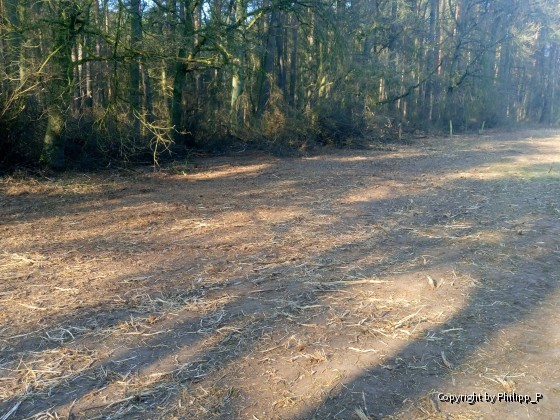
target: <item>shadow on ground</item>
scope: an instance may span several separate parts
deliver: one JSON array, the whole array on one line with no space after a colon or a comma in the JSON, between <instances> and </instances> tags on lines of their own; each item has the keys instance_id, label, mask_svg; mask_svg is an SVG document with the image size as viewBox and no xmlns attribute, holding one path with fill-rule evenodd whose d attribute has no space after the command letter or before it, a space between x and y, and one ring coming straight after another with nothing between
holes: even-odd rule
<instances>
[{"instance_id":1,"label":"shadow on ground","mask_svg":"<svg viewBox=\"0 0 560 420\"><path fill-rule=\"evenodd\" d=\"M426 409L419 400L427 398L429 415L444 415L434 393L464 371L475 353L502 332L528 318L556 293L558 285L558 204L559 180L545 163L527 164L519 175L513 171L488 180L475 174L478 168L503 163L515 165L517 155L539 156L540 145L532 146L525 136L509 141L488 139L436 140L425 145L384 154L347 152L343 155L267 162L236 177L225 167L223 175L192 182L177 176L128 179L125 188L113 185L109 198L104 190L60 201L58 195L28 192L23 197L3 192L10 205L2 211L5 232L13 235L22 225L26 241L9 240L4 255L42 253L47 274L33 270L28 278L3 276L6 309L16 327L3 320L0 368L6 372L0 413L15 408L13 417L55 414L68 417L187 418L353 418L358 408L367 416L414 416L414 410ZM66 256L49 265L49 258L77 252L79 263L89 257L116 257L96 266L108 270L103 280L80 281ZM32 285L77 290L70 305L52 311L31 301L37 293ZM345 362L355 367L335 380L302 379L338 369ZM388 310L381 303L403 296L411 303ZM51 237L32 236L35 224L48 223ZM56 229L57 223L79 223L68 237ZM371 348L372 359L363 358L348 348ZM288 365L294 367L274 384L268 381ZM64 286L57 282L56 270L69 269ZM426 273L439 273L433 290L426 282ZM456 310L451 316L434 316L454 306ZM12 275L23 268L13 265L4 271ZM441 277L457 272L455 281ZM352 300L338 299L346 292Z\"/></svg>"}]
</instances>

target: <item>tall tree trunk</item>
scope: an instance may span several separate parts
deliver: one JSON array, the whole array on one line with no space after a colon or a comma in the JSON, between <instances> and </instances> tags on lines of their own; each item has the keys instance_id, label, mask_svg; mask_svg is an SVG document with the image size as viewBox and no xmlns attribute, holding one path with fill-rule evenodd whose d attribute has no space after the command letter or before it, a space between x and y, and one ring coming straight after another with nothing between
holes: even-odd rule
<instances>
[{"instance_id":1,"label":"tall tree trunk","mask_svg":"<svg viewBox=\"0 0 560 420\"><path fill-rule=\"evenodd\" d=\"M177 16L177 4L176 0L167 0L166 5L166 19L164 23L164 34L166 34L169 39L175 39L177 31L176 32ZM172 73L172 71L176 66L171 67L167 67L167 59L162 71L162 92L167 92L168 87L167 82L167 78L168 72ZM172 124L174 119L173 114L174 98L173 94L166 98L167 111L170 113Z\"/></svg>"},{"instance_id":2,"label":"tall tree trunk","mask_svg":"<svg viewBox=\"0 0 560 420\"><path fill-rule=\"evenodd\" d=\"M188 69L187 60L191 55L194 49L194 41L193 0L184 0L180 5L180 19L183 24L181 46L178 52L178 58L175 63L171 112L172 125L175 129L175 141L186 146L193 146L193 139L191 135L185 132L186 128L183 123L183 116L184 112L183 105L183 96Z\"/></svg>"},{"instance_id":3,"label":"tall tree trunk","mask_svg":"<svg viewBox=\"0 0 560 420\"><path fill-rule=\"evenodd\" d=\"M510 86L511 80L511 41L508 39L501 45L500 52L500 62L499 67L498 80L501 96L499 114L500 121L506 122L507 120L511 118L511 111L515 104L515 95L512 95Z\"/></svg>"},{"instance_id":4,"label":"tall tree trunk","mask_svg":"<svg viewBox=\"0 0 560 420\"><path fill-rule=\"evenodd\" d=\"M437 76L436 69L439 51L438 21L439 9L439 0L430 0L429 30L428 41L430 47L428 55L427 66L426 71L429 77L426 83L424 105L425 112L424 119L433 123L436 117L434 112L437 92Z\"/></svg>"},{"instance_id":5,"label":"tall tree trunk","mask_svg":"<svg viewBox=\"0 0 560 420\"><path fill-rule=\"evenodd\" d=\"M148 123L153 123L155 119L154 116L153 100L153 96L151 84L148 71L146 65L141 64L142 92L143 102L142 106L146 111L146 118Z\"/></svg>"},{"instance_id":6,"label":"tall tree trunk","mask_svg":"<svg viewBox=\"0 0 560 420\"><path fill-rule=\"evenodd\" d=\"M4 0L4 6L7 20L10 26L7 39L7 73L12 80L22 82L25 78L25 56L23 47L24 39L22 28L26 20L27 0Z\"/></svg>"},{"instance_id":7,"label":"tall tree trunk","mask_svg":"<svg viewBox=\"0 0 560 420\"><path fill-rule=\"evenodd\" d=\"M105 78L106 76L103 71L105 66L101 63L90 63L89 72L89 82L91 85L91 105L106 108L106 103L105 99L106 91ZM103 23L103 11L99 0L94 0L93 5L93 13L94 23L97 29L102 31ZM102 37L98 35L94 37L94 49L96 57L101 57L102 51Z\"/></svg>"},{"instance_id":8,"label":"tall tree trunk","mask_svg":"<svg viewBox=\"0 0 560 420\"><path fill-rule=\"evenodd\" d=\"M140 139L140 119L136 114L141 113L141 93L140 84L141 80L140 63L138 59L133 59L129 65L129 89L130 117L133 122L133 131L132 135L134 139ZM142 19L141 0L130 0L131 9L130 12L131 19L130 36L130 45L133 55L137 55L141 46L142 38Z\"/></svg>"},{"instance_id":9,"label":"tall tree trunk","mask_svg":"<svg viewBox=\"0 0 560 420\"><path fill-rule=\"evenodd\" d=\"M293 17L292 38L292 48L290 60L290 84L289 103L293 108L296 104L296 98L298 75L298 42L299 20L296 15Z\"/></svg>"},{"instance_id":10,"label":"tall tree trunk","mask_svg":"<svg viewBox=\"0 0 560 420\"><path fill-rule=\"evenodd\" d=\"M366 62L370 63L376 46L374 42L373 37L369 32L364 34L363 50L363 54ZM372 24L373 26L378 18L378 0L368 0L365 5L365 12L371 19Z\"/></svg>"},{"instance_id":11,"label":"tall tree trunk","mask_svg":"<svg viewBox=\"0 0 560 420\"><path fill-rule=\"evenodd\" d=\"M277 28L276 47L278 68L277 83L278 87L282 93L284 98L286 98L286 72L285 65L286 61L285 52L285 30L283 27L284 15L279 12L276 24Z\"/></svg>"},{"instance_id":12,"label":"tall tree trunk","mask_svg":"<svg viewBox=\"0 0 560 420\"><path fill-rule=\"evenodd\" d=\"M62 169L65 165L65 144L63 138L63 132L71 103L73 88L73 74L72 51L80 24L79 19L80 13L75 3L68 1L60 1L56 6L55 12L58 24L54 26L52 65L52 77L48 86L47 125L44 141L42 158L46 164L56 169Z\"/></svg>"},{"instance_id":13,"label":"tall tree trunk","mask_svg":"<svg viewBox=\"0 0 560 420\"><path fill-rule=\"evenodd\" d=\"M244 89L245 80L244 79L245 56L244 43L244 38L243 40L245 26L244 22L246 13L246 0L236 0L235 5L234 23L239 25L235 30L232 41L235 54L233 61L233 69L231 86L230 109L230 123L234 130L237 125L239 117L239 111L238 100Z\"/></svg>"},{"instance_id":14,"label":"tall tree trunk","mask_svg":"<svg viewBox=\"0 0 560 420\"><path fill-rule=\"evenodd\" d=\"M72 103L72 107L74 115L78 115L82 113L82 103L84 96L83 87L83 64L76 64L74 71L74 95ZM74 47L72 60L75 62L80 63L83 58L83 49L81 44L76 43Z\"/></svg>"},{"instance_id":15,"label":"tall tree trunk","mask_svg":"<svg viewBox=\"0 0 560 420\"><path fill-rule=\"evenodd\" d=\"M269 27L267 33L267 37L265 53L263 60L262 72L263 74L263 80L258 109L259 114L263 113L270 98L272 85L271 84L271 80L273 77L273 73L277 31L278 11L274 10L272 13Z\"/></svg>"},{"instance_id":16,"label":"tall tree trunk","mask_svg":"<svg viewBox=\"0 0 560 420\"><path fill-rule=\"evenodd\" d=\"M556 90L555 86L556 80L556 62L558 61L557 46L552 43L548 43L543 47L542 56L542 74L541 82L543 89L543 97L540 123L545 124L552 125L554 113L554 106Z\"/></svg>"},{"instance_id":17,"label":"tall tree trunk","mask_svg":"<svg viewBox=\"0 0 560 420\"><path fill-rule=\"evenodd\" d=\"M391 31L389 49L389 63L388 61L389 68L394 69L395 72L398 72L399 62L399 45L398 41L399 33L401 29L398 17L399 15L399 9L398 0L393 0L391 7ZM396 114L398 103L397 101L392 101L389 105L392 109L395 114ZM391 85L389 85L387 90L389 94L394 95L391 91Z\"/></svg>"}]
</instances>

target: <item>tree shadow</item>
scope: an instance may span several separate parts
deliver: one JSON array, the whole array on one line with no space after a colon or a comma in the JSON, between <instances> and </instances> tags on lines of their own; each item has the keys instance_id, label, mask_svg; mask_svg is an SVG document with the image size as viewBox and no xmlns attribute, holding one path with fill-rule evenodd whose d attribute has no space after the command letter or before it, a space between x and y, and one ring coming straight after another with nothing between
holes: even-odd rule
<instances>
[{"instance_id":1,"label":"tree shadow","mask_svg":"<svg viewBox=\"0 0 560 420\"><path fill-rule=\"evenodd\" d=\"M468 300L466 307L438 327L428 329L422 339L417 339L409 343L401 350L384 361L382 365L372 365L344 385L338 393L332 394L315 406L298 413L295 417L304 419L311 418L351 418L355 408L361 408L374 418L397 415L421 397L429 397L437 404L437 392L444 392L444 383L450 380L456 368L468 363L473 354L497 333L528 318L554 292L558 290L558 281L539 274L540 266L528 263L514 276L493 277L490 284L486 283L476 288ZM471 394L480 390L467 389L458 390L457 394ZM449 339L449 331L461 331L460 335ZM498 387L495 393L513 391ZM347 409L340 417L334 416L343 408ZM444 402L438 401L444 415L445 411ZM419 367L423 373L417 374ZM434 411L433 416L439 415Z\"/></svg>"},{"instance_id":2,"label":"tree shadow","mask_svg":"<svg viewBox=\"0 0 560 420\"><path fill-rule=\"evenodd\" d=\"M278 276L274 267L260 268L254 276L233 278L229 283L216 283L203 294L197 289L175 293L177 305L174 311L185 311L176 318L162 321L156 336L146 335L137 342L120 341L116 351L71 379L73 391L66 392L67 383L58 384L49 395L39 395L21 405L21 411L33 415L51 409L75 410L85 415L114 413L117 408L127 415L150 416L159 401L179 398L182 389L252 352L260 341L259 330L284 328L292 334L301 329L300 323L291 321L306 311L316 318L324 318L327 314L313 306L322 302L332 292L301 283L301 270L291 267ZM494 333L529 315L557 286L554 280L536 278L545 274L541 265L524 260L513 275L492 273L490 280L479 267L469 270L481 283L471 294L464 309L441 325L428 331L431 336L444 337L447 331L460 327L467 339L452 344L416 339L379 366L374 365L320 402L292 415L303 418L328 418L346 406L346 415L365 401L383 401L383 407L363 407L370 414L394 415L403 408L403 400L418 397L432 390L449 377L449 368L437 363L443 350L454 365L461 364ZM381 276L391 271L415 272L420 267L404 265L403 261L420 256L424 253L449 248L459 238L485 231L487 226L510 229L523 222L524 214L515 215L505 210L508 220L491 220L498 216L480 210L486 201L499 199L502 181L455 180L441 183L447 192L453 191L452 202L465 203L449 214L438 211L439 206L449 211L449 196L427 196L421 187L414 193L373 201L349 202L341 212L339 203L331 203L340 225L356 232L371 226L371 234L338 245L315 251L307 250L302 262L312 265L320 261L336 261L334 266L323 265L313 273L313 279L328 280L342 278L349 273L343 266L361 265L352 275ZM129 390L118 404L109 399L105 405L96 407L87 402L88 396L102 392L111 397L112 385L128 377L132 371L143 372L144 376L157 372L158 361L178 358L177 367L147 387ZM306 181L284 169L281 174L265 174L268 180L252 191L244 191L243 199L252 193L250 206L270 204L270 196L258 195L263 188L273 190L285 181L292 183L283 194L299 193L298 209L303 212L316 212L316 206L306 202ZM74 324L85 324L88 319L108 319L96 327L114 328L136 314L151 315L136 301L130 308L110 310L106 307L90 308L73 320ZM431 157L425 156L419 161L417 157L412 160L397 161L396 170L404 170L399 182L411 182L429 168ZM436 238L418 234L418 225L441 232L458 221L472 223L459 235ZM213 298L230 295L230 301L200 314L186 310L193 301L207 299L209 293ZM393 250L387 264L376 264L365 257L373 243L379 246L390 245ZM335 161L324 176L331 179L351 177L357 165ZM437 255L421 267L424 271L458 258L464 248L460 246L452 254ZM536 241L544 227L537 226L540 230L505 241L511 249L517 249L522 243ZM429 361L427 374L411 374L410 360ZM231 401L211 416L236 416L238 407ZM297 224L273 225L271 231L280 236L298 228ZM454 170L466 170L475 163L457 155ZM45 319L46 324L64 327L64 319L55 316ZM6 412L17 402L19 396L1 403L0 410ZM239 180L220 180L220 188L233 189ZM164 180L171 189L184 187L184 181ZM346 200L349 190L343 187L332 200ZM138 277L159 276L157 270L138 271ZM163 193L148 192L149 199L169 200ZM483 192L486 198L473 205L469 200ZM255 298L269 292L275 294L277 300ZM28 350L34 345L23 338L18 345ZM216 209L208 212L211 217L231 210ZM60 344L52 343L42 350L65 346L63 340ZM332 227L320 226L327 235ZM70 249L79 244L70 242L65 245ZM553 255L549 253L540 256L546 260ZM367 189L368 184L352 186ZM152 328L139 333L152 334ZM118 361L134 359L130 364ZM173 300L170 293L162 298ZM73 406L72 401L84 399ZM214 233L206 234L209 241ZM557 243L551 240L550 249ZM182 260L172 263L181 266Z\"/></svg>"}]
</instances>

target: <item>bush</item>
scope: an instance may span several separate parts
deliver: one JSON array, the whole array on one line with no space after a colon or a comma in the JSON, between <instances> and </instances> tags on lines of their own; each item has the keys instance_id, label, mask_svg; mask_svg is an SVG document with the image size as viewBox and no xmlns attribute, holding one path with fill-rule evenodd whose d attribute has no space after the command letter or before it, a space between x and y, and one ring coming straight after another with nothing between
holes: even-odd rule
<instances>
[{"instance_id":1,"label":"bush","mask_svg":"<svg viewBox=\"0 0 560 420\"><path fill-rule=\"evenodd\" d=\"M2 112L0 115L0 163L4 169L7 169L22 165L32 165L38 163L42 150L42 136L46 122L44 118L41 114L37 100L32 97L21 97L9 103L0 103L0 109ZM9 94L1 98L7 98Z\"/></svg>"}]
</instances>

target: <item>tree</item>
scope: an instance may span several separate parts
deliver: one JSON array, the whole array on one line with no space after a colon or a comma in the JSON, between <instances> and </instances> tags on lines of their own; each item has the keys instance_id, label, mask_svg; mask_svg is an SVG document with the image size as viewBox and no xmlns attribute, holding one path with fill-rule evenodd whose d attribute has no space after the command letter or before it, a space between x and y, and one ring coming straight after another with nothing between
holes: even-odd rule
<instances>
[{"instance_id":1,"label":"tree","mask_svg":"<svg viewBox=\"0 0 560 420\"><path fill-rule=\"evenodd\" d=\"M51 75L47 85L47 125L44 140L43 159L50 166L56 169L61 169L65 167L65 145L63 133L72 101L74 70L72 58L72 52L77 35L83 30L85 22L85 15L89 12L81 9L80 5L74 1L65 0L58 2L48 2L49 14L53 17L52 34L53 39L51 57Z\"/></svg>"},{"instance_id":2,"label":"tree","mask_svg":"<svg viewBox=\"0 0 560 420\"><path fill-rule=\"evenodd\" d=\"M518 123L559 124L560 106L558 63L560 56L560 0L359 0L355 1L219 0L61 0L2 0L0 4L0 146L6 157L13 151L34 150L33 138L42 138L42 158L46 164L59 169L81 149L109 159L139 159L154 150L153 144L172 134L178 151L237 136L248 141L274 142L279 137L310 136L343 145L346 137L397 135L397 126L442 130L452 121L455 129L464 130ZM39 136L22 134L30 131L24 122L29 120Z\"/></svg>"}]
</instances>

